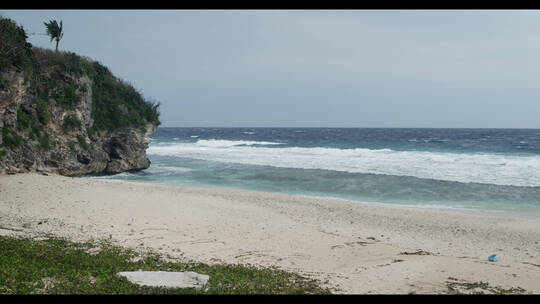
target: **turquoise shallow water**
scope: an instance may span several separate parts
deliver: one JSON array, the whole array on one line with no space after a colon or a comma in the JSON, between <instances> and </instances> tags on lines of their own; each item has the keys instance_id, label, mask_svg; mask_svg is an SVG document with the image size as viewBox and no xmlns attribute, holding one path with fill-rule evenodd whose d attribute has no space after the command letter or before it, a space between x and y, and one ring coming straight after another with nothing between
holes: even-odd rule
<instances>
[{"instance_id":1,"label":"turquoise shallow water","mask_svg":"<svg viewBox=\"0 0 540 304\"><path fill-rule=\"evenodd\" d=\"M183 186L224 187L343 199L356 201L433 208L444 208L540 219L540 130L468 129L356 129L220 128L160 128L153 136L147 153L152 163L148 169L135 173L125 173L99 178Z\"/></svg>"}]
</instances>

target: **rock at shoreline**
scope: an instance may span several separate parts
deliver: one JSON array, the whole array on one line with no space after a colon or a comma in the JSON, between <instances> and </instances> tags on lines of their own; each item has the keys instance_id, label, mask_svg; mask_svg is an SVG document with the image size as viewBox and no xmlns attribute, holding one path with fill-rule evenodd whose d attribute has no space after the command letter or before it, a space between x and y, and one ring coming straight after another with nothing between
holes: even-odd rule
<instances>
[{"instance_id":1,"label":"rock at shoreline","mask_svg":"<svg viewBox=\"0 0 540 304\"><path fill-rule=\"evenodd\" d=\"M141 127L124 127L112 130L98 130L94 135L90 131L95 121L91 117L91 106L94 101L92 94L92 84L88 77L72 78L71 82L87 84L88 89L83 93L77 92L79 101L75 103L68 109L59 105L52 100L48 104L48 114L50 118L47 123L40 123L37 110L38 98L31 91L28 84L24 84L22 72L3 73L2 76L6 84L4 89L0 91L0 144L10 140L11 146L5 144L0 147L0 174L11 174L29 172L53 172L68 176L91 174L114 174L126 171L131 171L149 168L150 162L146 155L146 150L150 141L149 136L157 129L154 124L148 123ZM66 121L71 120L75 122L76 127L70 128ZM31 122L24 126L23 117ZM19 92L16 94L8 94L11 92Z\"/></svg>"},{"instance_id":2,"label":"rock at shoreline","mask_svg":"<svg viewBox=\"0 0 540 304\"><path fill-rule=\"evenodd\" d=\"M151 135L159 124L158 104L147 100L129 84L114 76L108 68L95 61L70 52L59 52L33 47L27 42L23 29L8 19L0 17L0 46L4 49L13 49L16 55L5 57L0 68L0 174L12 174L29 172L54 173L70 176L93 174L109 174L146 169L151 164L146 154Z\"/></svg>"}]
</instances>

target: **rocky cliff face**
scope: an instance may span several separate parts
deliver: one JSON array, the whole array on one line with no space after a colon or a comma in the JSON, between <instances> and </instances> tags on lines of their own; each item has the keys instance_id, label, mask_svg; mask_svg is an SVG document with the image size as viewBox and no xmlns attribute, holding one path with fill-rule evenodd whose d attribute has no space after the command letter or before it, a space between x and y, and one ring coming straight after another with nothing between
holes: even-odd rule
<instances>
[{"instance_id":1,"label":"rocky cliff face","mask_svg":"<svg viewBox=\"0 0 540 304\"><path fill-rule=\"evenodd\" d=\"M2 84L0 88L0 166L0 174L6 174L36 171L52 172L70 176L89 174L111 174L148 168L150 163L146 155L146 150L150 141L149 137L157 127L154 123L146 123L142 126L121 127L114 130L93 128L94 120L92 115L93 103L93 81L87 76L75 76L52 68L44 74L52 81L72 84L76 88L71 96L74 101L69 107L61 104L62 100L47 95L44 101L25 79L24 73L15 69L4 71L1 76ZM118 109L122 113L122 105Z\"/></svg>"}]
</instances>

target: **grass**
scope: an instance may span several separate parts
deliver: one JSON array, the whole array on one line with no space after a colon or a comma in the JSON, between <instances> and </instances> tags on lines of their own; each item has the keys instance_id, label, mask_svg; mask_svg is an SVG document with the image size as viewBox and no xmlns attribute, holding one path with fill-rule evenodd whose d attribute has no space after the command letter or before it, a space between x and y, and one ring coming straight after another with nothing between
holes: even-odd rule
<instances>
[{"instance_id":1,"label":"grass","mask_svg":"<svg viewBox=\"0 0 540 304\"><path fill-rule=\"evenodd\" d=\"M75 243L60 239L36 240L0 237L0 294L329 294L330 290L319 286L317 281L274 268L264 268L247 265L232 265L224 264L214 265L192 262L172 262L154 253L140 254L132 250L116 246L104 241L97 242ZM119 271L138 271L136 270L155 271L192 271L210 276L206 290L184 289L171 289L139 286L129 282L126 278L115 276Z\"/></svg>"}]
</instances>

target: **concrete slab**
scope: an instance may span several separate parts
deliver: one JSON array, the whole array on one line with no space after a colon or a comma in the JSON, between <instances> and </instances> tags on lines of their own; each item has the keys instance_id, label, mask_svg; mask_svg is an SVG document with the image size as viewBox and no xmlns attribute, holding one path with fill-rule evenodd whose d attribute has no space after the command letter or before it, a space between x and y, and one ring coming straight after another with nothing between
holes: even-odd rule
<instances>
[{"instance_id":1,"label":"concrete slab","mask_svg":"<svg viewBox=\"0 0 540 304\"><path fill-rule=\"evenodd\" d=\"M176 272L154 271L134 271L132 272L120 272L116 275L126 277L131 282L139 285L155 287L178 288L192 288L201 289L206 285L209 279L209 275L200 274L193 272Z\"/></svg>"}]
</instances>

